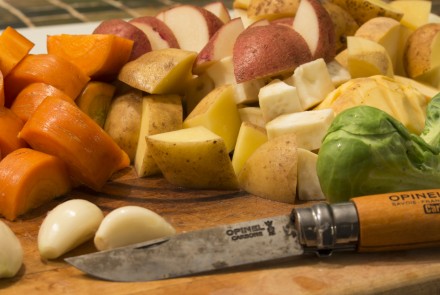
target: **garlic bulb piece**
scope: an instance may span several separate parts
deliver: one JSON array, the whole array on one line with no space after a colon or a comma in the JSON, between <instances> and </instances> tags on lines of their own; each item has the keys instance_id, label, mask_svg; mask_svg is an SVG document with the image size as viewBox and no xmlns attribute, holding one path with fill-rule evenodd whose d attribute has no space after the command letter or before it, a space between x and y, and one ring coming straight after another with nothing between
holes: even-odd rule
<instances>
[{"instance_id":1,"label":"garlic bulb piece","mask_svg":"<svg viewBox=\"0 0 440 295\"><path fill-rule=\"evenodd\" d=\"M95 245L98 250L106 250L142 242L175 234L175 230L166 220L156 213L148 209L137 206L125 206L114 210L105 217L96 233L94 240Z\"/></svg>"},{"instance_id":2,"label":"garlic bulb piece","mask_svg":"<svg viewBox=\"0 0 440 295\"><path fill-rule=\"evenodd\" d=\"M104 217L104 215L100 208L91 202L80 199L73 199L60 204L48 213L40 228L38 236L38 247L41 257L48 259L53 259L57 258L78 246L88 240L92 239Z\"/></svg>"},{"instance_id":3,"label":"garlic bulb piece","mask_svg":"<svg viewBox=\"0 0 440 295\"><path fill-rule=\"evenodd\" d=\"M5 223L0 220L0 278L9 278L15 276L21 268L23 260L23 249L19 240L11 229Z\"/></svg>"}]
</instances>

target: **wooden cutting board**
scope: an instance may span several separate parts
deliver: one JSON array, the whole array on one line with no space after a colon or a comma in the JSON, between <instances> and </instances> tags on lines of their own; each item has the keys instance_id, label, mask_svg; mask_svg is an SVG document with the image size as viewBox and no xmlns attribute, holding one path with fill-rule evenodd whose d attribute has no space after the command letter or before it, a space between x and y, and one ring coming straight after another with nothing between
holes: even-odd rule
<instances>
[{"instance_id":1,"label":"wooden cutting board","mask_svg":"<svg viewBox=\"0 0 440 295\"><path fill-rule=\"evenodd\" d=\"M132 170L127 170L119 174L98 193L85 188L76 189L69 194L33 211L19 220L12 222L5 221L18 236L24 249L24 265L17 276L11 279L0 279L0 294L148 294L262 294L440 294L440 249L368 254L347 253L335 253L329 258L319 258L312 254L281 261L237 268L198 276L150 282L125 283L102 281L88 276L65 263L62 258L96 251L92 242L86 243L57 260L47 261L40 258L37 248L37 237L39 227L48 210L67 199L76 198L84 198L97 204L106 213L116 208L126 205L138 205L151 209L164 217L180 232L193 230L222 224L231 223L289 213L293 206L262 199L242 192L232 191L206 191L182 189L171 186L163 178L136 179Z\"/></svg>"}]
</instances>

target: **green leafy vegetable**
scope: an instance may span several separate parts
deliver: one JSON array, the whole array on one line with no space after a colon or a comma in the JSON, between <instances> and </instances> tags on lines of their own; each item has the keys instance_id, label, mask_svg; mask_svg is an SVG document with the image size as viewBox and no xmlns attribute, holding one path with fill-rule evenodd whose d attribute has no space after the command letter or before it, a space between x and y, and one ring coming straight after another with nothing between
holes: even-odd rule
<instances>
[{"instance_id":1,"label":"green leafy vegetable","mask_svg":"<svg viewBox=\"0 0 440 295\"><path fill-rule=\"evenodd\" d=\"M331 203L346 201L352 197L379 193L394 192L408 190L436 188L440 187L440 94L429 103L430 104L425 131L423 136L433 142L433 146L429 144L421 137L411 133L398 121L383 111L369 106L359 106L348 109L338 115L334 120L325 137L318 156L317 171L322 190Z\"/></svg>"}]
</instances>

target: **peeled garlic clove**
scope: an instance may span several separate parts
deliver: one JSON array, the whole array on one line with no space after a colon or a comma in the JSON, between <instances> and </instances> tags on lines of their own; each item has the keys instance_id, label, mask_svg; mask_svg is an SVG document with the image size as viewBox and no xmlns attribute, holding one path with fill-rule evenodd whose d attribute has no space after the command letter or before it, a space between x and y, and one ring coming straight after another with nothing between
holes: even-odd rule
<instances>
[{"instance_id":1,"label":"peeled garlic clove","mask_svg":"<svg viewBox=\"0 0 440 295\"><path fill-rule=\"evenodd\" d=\"M137 206L125 206L114 210L105 217L95 235L94 241L95 245L98 250L106 250L142 242L175 234L175 230L166 220L156 213L148 209Z\"/></svg>"},{"instance_id":2,"label":"peeled garlic clove","mask_svg":"<svg viewBox=\"0 0 440 295\"><path fill-rule=\"evenodd\" d=\"M13 232L5 223L0 220L0 278L9 278L15 276L21 268L23 260L23 250L20 242L16 236Z\"/></svg>"},{"instance_id":3,"label":"peeled garlic clove","mask_svg":"<svg viewBox=\"0 0 440 295\"><path fill-rule=\"evenodd\" d=\"M48 259L53 259L57 258L71 250L90 239L92 239L104 217L103 213L99 207L89 201L78 199L74 199L65 202L59 205L49 212L41 225L38 236L38 247L41 257Z\"/></svg>"}]
</instances>

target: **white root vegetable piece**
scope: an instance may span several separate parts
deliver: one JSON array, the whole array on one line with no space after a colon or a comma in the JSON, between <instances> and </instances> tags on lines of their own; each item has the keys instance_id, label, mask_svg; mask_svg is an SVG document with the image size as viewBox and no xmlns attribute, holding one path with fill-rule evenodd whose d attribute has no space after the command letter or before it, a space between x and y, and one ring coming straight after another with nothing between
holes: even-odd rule
<instances>
[{"instance_id":1,"label":"white root vegetable piece","mask_svg":"<svg viewBox=\"0 0 440 295\"><path fill-rule=\"evenodd\" d=\"M297 178L297 165L298 161L296 141L296 135L291 133L268 141L255 150L245 163L238 178L240 187L246 191L257 196L271 200L293 204L296 198Z\"/></svg>"},{"instance_id":2,"label":"white root vegetable piece","mask_svg":"<svg viewBox=\"0 0 440 295\"><path fill-rule=\"evenodd\" d=\"M232 160L232 164L235 172L238 177L246 161L255 150L264 143L267 142L267 137L266 130L261 127L245 121L241 125L233 155Z\"/></svg>"},{"instance_id":3,"label":"white root vegetable piece","mask_svg":"<svg viewBox=\"0 0 440 295\"><path fill-rule=\"evenodd\" d=\"M293 21L293 28L304 38L310 49L313 59L322 58L327 62L331 61L334 57L336 53L336 42L333 22L328 12L318 0L301 0L297 12Z\"/></svg>"},{"instance_id":4,"label":"white root vegetable piece","mask_svg":"<svg viewBox=\"0 0 440 295\"><path fill-rule=\"evenodd\" d=\"M127 92L117 96L112 100L106 120L104 125L104 129L117 144L126 152L129 157L131 162L133 161L136 153L136 149L138 142L142 112L142 94L140 90L132 89Z\"/></svg>"},{"instance_id":5,"label":"white root vegetable piece","mask_svg":"<svg viewBox=\"0 0 440 295\"><path fill-rule=\"evenodd\" d=\"M334 87L337 87L350 80L351 76L347 68L341 65L337 60L333 60L332 62L326 63L327 69L330 75Z\"/></svg>"},{"instance_id":6,"label":"white root vegetable piece","mask_svg":"<svg viewBox=\"0 0 440 295\"><path fill-rule=\"evenodd\" d=\"M285 114L303 111L298 94L296 87L289 85L281 80L275 79L270 83L260 89L259 96L259 105L262 112L263 119L268 122L280 115Z\"/></svg>"},{"instance_id":7,"label":"white root vegetable piece","mask_svg":"<svg viewBox=\"0 0 440 295\"><path fill-rule=\"evenodd\" d=\"M241 122L236 103L235 104L233 85L225 85L216 88L207 95L201 101L187 117L183 123L183 128L188 128L198 126L203 126L220 136L224 141L228 152L230 152L234 149L241 123Z\"/></svg>"},{"instance_id":8,"label":"white root vegetable piece","mask_svg":"<svg viewBox=\"0 0 440 295\"><path fill-rule=\"evenodd\" d=\"M238 37L234 45L233 52L233 60L234 72L236 80L239 83L257 79L292 73L297 66L312 60L312 55L308 45L302 36L290 27L283 25L265 25L263 26L251 26L244 30Z\"/></svg>"},{"instance_id":9,"label":"white root vegetable piece","mask_svg":"<svg viewBox=\"0 0 440 295\"><path fill-rule=\"evenodd\" d=\"M260 107L243 107L238 109L241 121L243 122L247 122L265 129L266 122L263 118L262 112Z\"/></svg>"},{"instance_id":10,"label":"white root vegetable piece","mask_svg":"<svg viewBox=\"0 0 440 295\"><path fill-rule=\"evenodd\" d=\"M192 77L192 67L197 54L193 52L175 48L167 48L149 52L143 55L139 58L124 65L118 75L118 79L134 88L153 94L179 94L184 91L185 86Z\"/></svg>"},{"instance_id":11,"label":"white root vegetable piece","mask_svg":"<svg viewBox=\"0 0 440 295\"><path fill-rule=\"evenodd\" d=\"M224 140L219 136L202 126L188 128L175 131L167 132L147 137L147 143L153 157L165 178L168 182L174 185L188 188L201 189L225 189L229 190L238 188L238 183Z\"/></svg>"},{"instance_id":12,"label":"white root vegetable piece","mask_svg":"<svg viewBox=\"0 0 440 295\"><path fill-rule=\"evenodd\" d=\"M334 118L334 111L331 109L323 109L321 110L313 110L289 114L282 115L278 117L266 124L266 129L269 140L273 140L273 139L286 134L293 133L296 135L296 143L297 147L306 149L311 151L319 149L323 139L330 125Z\"/></svg>"},{"instance_id":13,"label":"white root vegetable piece","mask_svg":"<svg viewBox=\"0 0 440 295\"><path fill-rule=\"evenodd\" d=\"M135 26L143 32L148 38L151 44L152 50L156 50L166 48L180 48L176 38L170 28L164 23L160 20L152 16L142 16L133 19L128 22Z\"/></svg>"},{"instance_id":14,"label":"white root vegetable piece","mask_svg":"<svg viewBox=\"0 0 440 295\"><path fill-rule=\"evenodd\" d=\"M392 78L394 76L393 63L386 49L378 43L364 38L352 36L348 37L347 48L348 53L347 58L348 69L352 78L369 77L369 76L380 75L387 76Z\"/></svg>"},{"instance_id":15,"label":"white root vegetable piece","mask_svg":"<svg viewBox=\"0 0 440 295\"><path fill-rule=\"evenodd\" d=\"M319 180L317 175L316 166L318 155L308 150L297 148L298 156L298 181L297 188L298 200L305 201L317 201L326 199L322 191Z\"/></svg>"},{"instance_id":16,"label":"white root vegetable piece","mask_svg":"<svg viewBox=\"0 0 440 295\"><path fill-rule=\"evenodd\" d=\"M145 33L141 30L132 24L128 22L121 19L111 19L103 21L97 26L93 32L93 34L113 34L125 38L133 40L133 46L129 61L130 60L134 60L146 53L151 51L152 47L150 41Z\"/></svg>"},{"instance_id":17,"label":"white root vegetable piece","mask_svg":"<svg viewBox=\"0 0 440 295\"><path fill-rule=\"evenodd\" d=\"M190 5L177 5L159 13L156 17L165 23L173 32L178 42L181 49L190 51L199 52L207 44L209 40L224 23L215 15L211 12L201 7Z\"/></svg>"},{"instance_id":18,"label":"white root vegetable piece","mask_svg":"<svg viewBox=\"0 0 440 295\"><path fill-rule=\"evenodd\" d=\"M155 239L173 235L175 234L175 230L172 225L168 223L165 219L156 213L148 209L137 206L124 206L114 210L105 216L96 232L94 239L94 244L99 251L107 250L130 245Z\"/></svg>"},{"instance_id":19,"label":"white root vegetable piece","mask_svg":"<svg viewBox=\"0 0 440 295\"><path fill-rule=\"evenodd\" d=\"M320 58L304 64L295 69L293 76L293 82L296 87L302 110L307 110L320 103L329 93L335 89L330 75L325 62L323 58Z\"/></svg>"},{"instance_id":20,"label":"white root vegetable piece","mask_svg":"<svg viewBox=\"0 0 440 295\"><path fill-rule=\"evenodd\" d=\"M38 235L38 249L42 257L46 259L55 259L59 257L94 237L95 233L104 217L103 213L99 207L89 201L80 199L74 199L64 202L57 206L49 212L41 225Z\"/></svg>"},{"instance_id":21,"label":"white root vegetable piece","mask_svg":"<svg viewBox=\"0 0 440 295\"><path fill-rule=\"evenodd\" d=\"M244 30L244 26L241 18L235 18L221 27L209 40L205 46L201 50L197 56L194 66L193 71L194 73L199 74L204 71L207 67L216 61L218 61L225 57L232 56L233 52L233 48L236 40L239 34Z\"/></svg>"},{"instance_id":22,"label":"white root vegetable piece","mask_svg":"<svg viewBox=\"0 0 440 295\"><path fill-rule=\"evenodd\" d=\"M17 274L21 267L23 262L23 249L21 243L17 237L7 224L0 220L0 245L1 243L0 252L0 278L8 278L13 277Z\"/></svg>"},{"instance_id":23,"label":"white root vegetable piece","mask_svg":"<svg viewBox=\"0 0 440 295\"><path fill-rule=\"evenodd\" d=\"M146 136L176 130L182 128L182 120L183 113L181 99L178 95L147 95L142 98L142 113L140 125L139 139L136 149L134 161L134 167L138 177L142 177L156 174L160 172L160 171L151 155L146 142Z\"/></svg>"}]
</instances>

